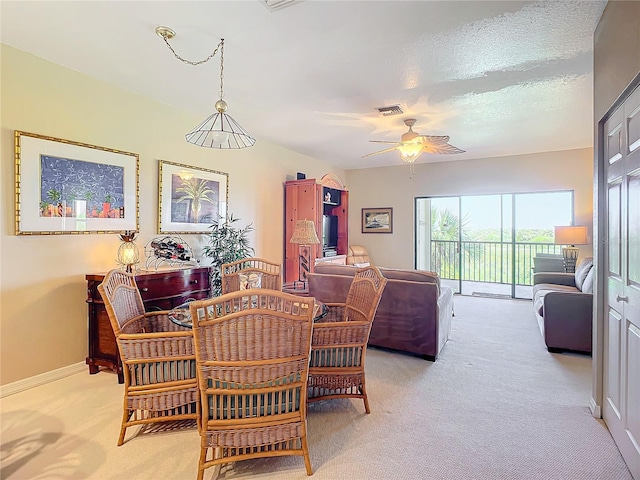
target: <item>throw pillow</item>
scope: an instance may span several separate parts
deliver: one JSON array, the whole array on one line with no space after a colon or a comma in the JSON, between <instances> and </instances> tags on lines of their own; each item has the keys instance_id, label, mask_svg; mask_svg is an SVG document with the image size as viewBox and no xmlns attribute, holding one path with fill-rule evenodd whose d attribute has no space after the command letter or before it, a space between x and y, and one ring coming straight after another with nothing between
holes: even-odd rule
<instances>
[{"instance_id":1,"label":"throw pillow","mask_svg":"<svg viewBox=\"0 0 640 480\"><path fill-rule=\"evenodd\" d=\"M370 263L368 262L365 262L361 263L354 263L353 265L359 268L368 267L370 266Z\"/></svg>"},{"instance_id":2,"label":"throw pillow","mask_svg":"<svg viewBox=\"0 0 640 480\"><path fill-rule=\"evenodd\" d=\"M262 273L251 273L249 274L240 274L239 276L240 286L240 290L250 289L257 288L261 288Z\"/></svg>"},{"instance_id":3,"label":"throw pillow","mask_svg":"<svg viewBox=\"0 0 640 480\"><path fill-rule=\"evenodd\" d=\"M581 290L584 293L593 293L593 282L594 270L595 269L591 268L588 273L582 285Z\"/></svg>"},{"instance_id":4,"label":"throw pillow","mask_svg":"<svg viewBox=\"0 0 640 480\"><path fill-rule=\"evenodd\" d=\"M593 266L593 257L587 257L579 264L575 271L575 284L578 289L583 290L583 283Z\"/></svg>"}]
</instances>

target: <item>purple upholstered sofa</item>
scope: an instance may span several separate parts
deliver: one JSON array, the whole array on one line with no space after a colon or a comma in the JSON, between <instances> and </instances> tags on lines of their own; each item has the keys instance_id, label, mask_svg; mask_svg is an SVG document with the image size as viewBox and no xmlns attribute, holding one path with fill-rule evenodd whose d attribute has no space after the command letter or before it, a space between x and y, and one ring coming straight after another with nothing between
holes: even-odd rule
<instances>
[{"instance_id":1,"label":"purple upholstered sofa","mask_svg":"<svg viewBox=\"0 0 640 480\"><path fill-rule=\"evenodd\" d=\"M576 269L575 273L562 273L540 272L534 274L533 303L540 329L546 345L550 352L559 352L564 350L588 353L592 352L593 285L594 279L593 257L588 257L581 262Z\"/></svg>"},{"instance_id":2,"label":"purple upholstered sofa","mask_svg":"<svg viewBox=\"0 0 640 480\"><path fill-rule=\"evenodd\" d=\"M420 355L424 358L434 361L449 338L453 313L453 291L447 287L441 287L439 278L436 273L427 271L380 268L381 272L388 280L373 322L368 345L377 346ZM309 294L324 302L344 302L353 278L359 267L325 263L320 263L315 266L314 273L308 274Z\"/></svg>"}]
</instances>

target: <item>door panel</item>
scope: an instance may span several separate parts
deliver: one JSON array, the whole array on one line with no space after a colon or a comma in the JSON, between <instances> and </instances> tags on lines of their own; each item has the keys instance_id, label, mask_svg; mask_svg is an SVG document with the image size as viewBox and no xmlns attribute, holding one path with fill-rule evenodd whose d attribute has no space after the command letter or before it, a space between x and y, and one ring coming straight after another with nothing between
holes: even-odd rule
<instances>
[{"instance_id":1,"label":"door panel","mask_svg":"<svg viewBox=\"0 0 640 480\"><path fill-rule=\"evenodd\" d=\"M633 443L640 446L640 376L638 373L638 366L640 366L640 329L631 323L628 327L627 338L628 338L627 353L628 358L626 375L627 393L627 399L626 403L629 407L627 411L627 428L628 434Z\"/></svg>"},{"instance_id":2,"label":"door panel","mask_svg":"<svg viewBox=\"0 0 640 480\"><path fill-rule=\"evenodd\" d=\"M604 153L608 193L607 198L607 255L605 259L608 311L605 321L604 356L604 401L603 417L634 478L640 480L640 112L640 89L637 88L604 125L606 139Z\"/></svg>"},{"instance_id":3,"label":"door panel","mask_svg":"<svg viewBox=\"0 0 640 480\"><path fill-rule=\"evenodd\" d=\"M609 206L608 213L608 238L609 242L608 255L609 259L608 263L609 267L608 270L610 275L620 276L622 272L621 263L620 247L621 237L621 221L620 217L621 213L621 183L609 184L608 195L608 202Z\"/></svg>"},{"instance_id":4,"label":"door panel","mask_svg":"<svg viewBox=\"0 0 640 480\"><path fill-rule=\"evenodd\" d=\"M640 239L640 171L636 171L628 176L627 189L628 227L628 235L629 239ZM640 241L630 241L627 243L628 259L628 279L630 283L634 283L640 286Z\"/></svg>"},{"instance_id":5,"label":"door panel","mask_svg":"<svg viewBox=\"0 0 640 480\"><path fill-rule=\"evenodd\" d=\"M607 329L608 350L606 360L606 369L608 373L606 380L607 404L612 410L612 412L619 420L620 416L620 372L619 367L621 328L621 317L619 313L611 309L608 316Z\"/></svg>"},{"instance_id":6,"label":"door panel","mask_svg":"<svg viewBox=\"0 0 640 480\"><path fill-rule=\"evenodd\" d=\"M613 130L607 134L607 142L606 146L607 150L607 155L604 157L608 159L608 164L613 164L622 158L621 148L622 146L621 136L622 134L622 123L618 123L613 126ZM616 120L620 120L617 117Z\"/></svg>"}]
</instances>

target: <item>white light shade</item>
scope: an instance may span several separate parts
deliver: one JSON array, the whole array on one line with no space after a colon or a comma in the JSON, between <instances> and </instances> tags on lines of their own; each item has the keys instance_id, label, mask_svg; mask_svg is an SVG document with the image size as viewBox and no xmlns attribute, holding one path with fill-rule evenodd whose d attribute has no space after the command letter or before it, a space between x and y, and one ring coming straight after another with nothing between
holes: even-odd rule
<instances>
[{"instance_id":1,"label":"white light shade","mask_svg":"<svg viewBox=\"0 0 640 480\"><path fill-rule=\"evenodd\" d=\"M253 146L256 140L247 133L230 115L222 112L216 112L186 135L187 142L203 147L223 149L238 149Z\"/></svg>"},{"instance_id":2,"label":"white light shade","mask_svg":"<svg viewBox=\"0 0 640 480\"><path fill-rule=\"evenodd\" d=\"M415 161L421 154L423 150L421 143L416 143L410 142L400 145L398 148L401 154L401 159L405 162L410 163Z\"/></svg>"},{"instance_id":3,"label":"white light shade","mask_svg":"<svg viewBox=\"0 0 640 480\"><path fill-rule=\"evenodd\" d=\"M139 263L139 252L136 244L132 241L125 241L120 244L117 254L117 259L118 263L126 267L127 272L132 272L132 265Z\"/></svg>"},{"instance_id":4,"label":"white light shade","mask_svg":"<svg viewBox=\"0 0 640 480\"><path fill-rule=\"evenodd\" d=\"M558 245L583 245L588 244L587 231L587 226L556 226L554 229L554 243Z\"/></svg>"}]
</instances>

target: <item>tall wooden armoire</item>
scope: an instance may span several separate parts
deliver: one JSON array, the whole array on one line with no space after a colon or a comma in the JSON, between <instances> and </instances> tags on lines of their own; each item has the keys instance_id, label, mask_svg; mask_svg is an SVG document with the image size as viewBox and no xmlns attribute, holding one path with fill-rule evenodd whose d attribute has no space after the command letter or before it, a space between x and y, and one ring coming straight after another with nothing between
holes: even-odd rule
<instances>
[{"instance_id":1,"label":"tall wooden armoire","mask_svg":"<svg viewBox=\"0 0 640 480\"><path fill-rule=\"evenodd\" d=\"M288 283L300 280L300 245L289 243L294 231L298 220L310 220L314 222L315 228L320 244L310 246L310 267L309 271L313 271L315 262L331 255L346 255L348 250L348 191L338 177L332 174L326 174L319 182L315 179L295 180L285 182L285 224L284 247L285 256L284 281ZM327 238L327 232L323 232L323 216L334 217L337 224L337 230L333 243L337 244L330 248L323 243Z\"/></svg>"}]
</instances>

